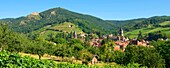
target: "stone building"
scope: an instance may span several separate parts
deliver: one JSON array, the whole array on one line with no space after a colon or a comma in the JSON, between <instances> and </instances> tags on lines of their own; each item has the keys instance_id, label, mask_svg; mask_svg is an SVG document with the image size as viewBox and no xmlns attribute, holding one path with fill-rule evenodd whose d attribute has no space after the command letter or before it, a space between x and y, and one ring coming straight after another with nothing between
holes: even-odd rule
<instances>
[{"instance_id":1,"label":"stone building","mask_svg":"<svg viewBox=\"0 0 170 68\"><path fill-rule=\"evenodd\" d=\"M144 40L141 41L134 39L130 42L132 42L132 44L139 46L145 46L149 45L149 42Z\"/></svg>"},{"instance_id":2,"label":"stone building","mask_svg":"<svg viewBox=\"0 0 170 68\"><path fill-rule=\"evenodd\" d=\"M92 59L91 63L94 64L98 63L98 59L97 61L98 56L96 55L94 55Z\"/></svg>"}]
</instances>

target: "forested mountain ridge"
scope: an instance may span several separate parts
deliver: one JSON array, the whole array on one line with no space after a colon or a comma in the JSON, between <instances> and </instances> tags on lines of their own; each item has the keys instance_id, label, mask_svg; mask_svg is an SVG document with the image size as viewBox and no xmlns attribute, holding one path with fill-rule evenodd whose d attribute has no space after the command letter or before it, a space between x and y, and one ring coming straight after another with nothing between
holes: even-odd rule
<instances>
[{"instance_id":1,"label":"forested mountain ridge","mask_svg":"<svg viewBox=\"0 0 170 68\"><path fill-rule=\"evenodd\" d=\"M148 37L147 36L147 35L152 33L153 34L160 33L165 35L169 37L170 39L170 34L169 36L170 30L170 16L155 16L153 17L147 18L143 18L128 20L119 20L121 21L115 20L105 20L109 23L111 23L117 25L115 28L119 28L122 27L124 29L125 33L124 35L128 37L133 38L137 37L140 31L143 35L144 36Z\"/></svg>"},{"instance_id":2,"label":"forested mountain ridge","mask_svg":"<svg viewBox=\"0 0 170 68\"><path fill-rule=\"evenodd\" d=\"M87 33L90 32L88 33L95 32L93 33L98 32L109 32L110 30L110 33L113 32L113 24L105 22L105 21L99 18L98 18L88 15L76 13L62 8L54 8L52 9L51 9L38 13L35 12L25 17L21 17L13 19L14 18L4 19L3 20L3 21L8 22L10 27L11 29L12 27L12 30L19 32L28 33L39 29L48 25L52 25L52 26L56 24L60 24L66 22L70 22L74 24L79 26L80 29L82 29L82 31Z\"/></svg>"},{"instance_id":3,"label":"forested mountain ridge","mask_svg":"<svg viewBox=\"0 0 170 68\"><path fill-rule=\"evenodd\" d=\"M99 18L92 16L84 14L82 14L70 11L60 7L58 8L54 8L38 13L39 12L34 12L31 14L24 17L14 18L0 19L3 21L7 22L12 30L17 32L28 33L39 30L45 27L51 25L49 26L53 27L62 23L68 22L72 23L77 26L82 31L86 33L95 33L99 35L100 34L108 34L110 33L117 34L118 29L121 27L123 28L125 32L128 32L133 31L138 29L147 28L152 28L154 29L159 27L164 28L164 27L168 27L168 24L163 26L161 25L160 24L164 22L170 21L170 16L156 16L148 18L143 18L128 20L103 20Z\"/></svg>"},{"instance_id":4,"label":"forested mountain ridge","mask_svg":"<svg viewBox=\"0 0 170 68\"><path fill-rule=\"evenodd\" d=\"M143 18L128 20L119 20L121 21L115 20L106 20L107 22L115 24L119 27L123 27L127 32L130 31L142 28L150 27L151 26L155 27L159 25L161 23L168 21L170 21L170 16L155 16L153 17L147 18Z\"/></svg>"}]
</instances>

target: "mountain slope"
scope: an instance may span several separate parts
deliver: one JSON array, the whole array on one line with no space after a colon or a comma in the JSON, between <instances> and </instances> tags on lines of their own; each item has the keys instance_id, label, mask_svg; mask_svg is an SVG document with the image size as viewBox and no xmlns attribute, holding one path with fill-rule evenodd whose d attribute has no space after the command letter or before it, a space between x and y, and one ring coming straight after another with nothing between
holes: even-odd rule
<instances>
[{"instance_id":1,"label":"mountain slope","mask_svg":"<svg viewBox=\"0 0 170 68\"><path fill-rule=\"evenodd\" d=\"M127 31L130 31L142 28L153 27L157 27L160 23L168 21L170 21L170 16L156 16L148 18L143 18L128 20L121 21L111 20L107 20L108 23L112 23L117 25L118 27L122 27L126 30L125 31L129 32Z\"/></svg>"},{"instance_id":2,"label":"mountain slope","mask_svg":"<svg viewBox=\"0 0 170 68\"><path fill-rule=\"evenodd\" d=\"M169 28L170 26L169 27L170 16L158 16L147 18L143 18L128 20L116 21L118 20L103 20L99 18L92 16L78 13L74 12L61 8L53 8L39 13L35 12L29 15L24 17L14 18L3 19L1 20L7 22L12 30L17 32L28 33L34 32L35 33L49 32L53 33L56 32L55 30L51 31L45 31L49 29L49 28L56 27L60 27L56 25L58 25L66 22L69 23L67 24L71 23L76 26L76 29L72 29L71 31L75 30L76 32L77 28L79 32L90 33L95 33L99 35L102 34L107 34L112 33L117 34L120 27L122 27L126 33L125 35L133 34L137 35L139 30L144 31L148 31L143 34L146 34L150 32L154 32L162 30L164 28L166 29L164 33L169 32L167 28ZM58 28L56 29L62 31L64 30L62 28ZM70 29L65 29L64 31L68 31ZM47 29L47 26L51 26L49 27ZM70 27L68 25L66 26ZM144 28L145 30L143 30Z\"/></svg>"},{"instance_id":3,"label":"mountain slope","mask_svg":"<svg viewBox=\"0 0 170 68\"><path fill-rule=\"evenodd\" d=\"M170 16L154 16L156 17L145 18L135 19L131 20L119 21L108 20L107 22L117 24L117 27L122 27L125 31L125 35L130 37L131 38L137 37L139 33L140 30L143 34L143 35L147 35L149 33L153 33L161 31L161 32L166 34L168 35L170 31L170 24L169 26L170 22Z\"/></svg>"},{"instance_id":4,"label":"mountain slope","mask_svg":"<svg viewBox=\"0 0 170 68\"><path fill-rule=\"evenodd\" d=\"M52 25L60 24L66 22L70 22L76 25L78 25L79 28L84 32L89 33L93 32L96 33L96 32L100 33L113 32L114 30L113 24L105 22L104 20L88 15L81 14L77 13L61 8L55 8L51 9L44 11L40 13L37 13L35 12L25 17L22 17L14 19L3 19L3 21L8 22L10 27L13 28L11 29L18 32L29 33L31 32L39 29L49 25L54 26Z\"/></svg>"}]
</instances>

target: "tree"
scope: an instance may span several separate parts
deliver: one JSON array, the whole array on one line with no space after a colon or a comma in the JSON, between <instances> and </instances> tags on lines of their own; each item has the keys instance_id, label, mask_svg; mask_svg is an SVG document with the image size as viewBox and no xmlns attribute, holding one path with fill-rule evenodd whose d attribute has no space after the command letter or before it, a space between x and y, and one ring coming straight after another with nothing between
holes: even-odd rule
<instances>
[{"instance_id":1,"label":"tree","mask_svg":"<svg viewBox=\"0 0 170 68\"><path fill-rule=\"evenodd\" d=\"M0 23L0 37L1 39L0 40L1 44L0 42L0 47L3 47L9 45L7 44L11 44L9 43L10 41L9 36L11 36L10 32L11 33L12 32L8 29L8 25Z\"/></svg>"},{"instance_id":2,"label":"tree","mask_svg":"<svg viewBox=\"0 0 170 68\"><path fill-rule=\"evenodd\" d=\"M14 52L20 52L24 50L25 46L30 45L29 43L31 43L31 42L26 35L17 33L16 32L12 32L8 27L9 26L3 23L0 23L0 39L1 37L0 42L0 48L6 49L7 50L12 52L16 51Z\"/></svg>"},{"instance_id":3,"label":"tree","mask_svg":"<svg viewBox=\"0 0 170 68\"><path fill-rule=\"evenodd\" d=\"M113 46L114 48L114 42L112 41L108 41L108 42L101 46L100 51L101 54L99 55L102 61L108 62L112 61L112 55L114 51L113 48L114 50Z\"/></svg>"},{"instance_id":4,"label":"tree","mask_svg":"<svg viewBox=\"0 0 170 68\"><path fill-rule=\"evenodd\" d=\"M62 44L57 44L54 54L56 55L54 56L61 56L62 58L67 55L66 49L67 51L67 46Z\"/></svg>"},{"instance_id":5,"label":"tree","mask_svg":"<svg viewBox=\"0 0 170 68\"><path fill-rule=\"evenodd\" d=\"M86 45L85 49L86 49L91 53L95 55L97 55L102 54L100 52L100 48L95 46L93 47L89 45Z\"/></svg>"},{"instance_id":6,"label":"tree","mask_svg":"<svg viewBox=\"0 0 170 68\"><path fill-rule=\"evenodd\" d=\"M165 60L166 64L166 68L169 68L170 66L170 52L169 54L170 50L170 41L153 41L152 45L154 45L154 46L158 51L160 54L161 55L162 55Z\"/></svg>"},{"instance_id":7,"label":"tree","mask_svg":"<svg viewBox=\"0 0 170 68\"><path fill-rule=\"evenodd\" d=\"M32 53L34 54L38 54L39 58L40 60L41 58L46 52L46 47L45 49L46 44L41 42L35 42L34 46L32 46Z\"/></svg>"},{"instance_id":8,"label":"tree","mask_svg":"<svg viewBox=\"0 0 170 68\"><path fill-rule=\"evenodd\" d=\"M70 51L71 54L68 55L75 56L77 59L78 57L78 55L81 55L77 53L85 48L83 47L85 46L80 45L82 44L76 43L74 44L73 44L68 48L72 48L70 49L71 53Z\"/></svg>"},{"instance_id":9,"label":"tree","mask_svg":"<svg viewBox=\"0 0 170 68\"><path fill-rule=\"evenodd\" d=\"M155 41L161 38L166 39L167 37L167 35L163 33L162 34L160 30L159 32L153 33L149 33L147 39L148 40L150 41L155 40Z\"/></svg>"},{"instance_id":10,"label":"tree","mask_svg":"<svg viewBox=\"0 0 170 68\"><path fill-rule=\"evenodd\" d=\"M67 43L66 39L62 38L57 38L53 41L58 44L66 44Z\"/></svg>"},{"instance_id":11,"label":"tree","mask_svg":"<svg viewBox=\"0 0 170 68\"><path fill-rule=\"evenodd\" d=\"M123 60L125 56L125 53L117 50L118 51L114 51L114 53L112 55L112 60L118 64L123 64Z\"/></svg>"},{"instance_id":12,"label":"tree","mask_svg":"<svg viewBox=\"0 0 170 68\"><path fill-rule=\"evenodd\" d=\"M51 55L49 56L54 55L55 49L56 47L57 46L50 43L49 43L45 46L46 50L45 48L47 54Z\"/></svg>"},{"instance_id":13,"label":"tree","mask_svg":"<svg viewBox=\"0 0 170 68\"><path fill-rule=\"evenodd\" d=\"M90 61L92 58L92 54L88 51L84 49L78 52L79 56L78 59L80 59L84 61Z\"/></svg>"},{"instance_id":14,"label":"tree","mask_svg":"<svg viewBox=\"0 0 170 68\"><path fill-rule=\"evenodd\" d=\"M83 42L79 39L70 39L69 41L69 45L76 44L76 43L83 44Z\"/></svg>"},{"instance_id":15,"label":"tree","mask_svg":"<svg viewBox=\"0 0 170 68\"><path fill-rule=\"evenodd\" d=\"M125 51L125 55L124 62L126 64L131 63L135 62L133 63L138 63L144 65L142 66L147 66L153 68L153 67L157 67L160 68L165 67L165 64L164 59L162 59L161 55L157 52L155 48L151 47L136 46L128 46Z\"/></svg>"},{"instance_id":16,"label":"tree","mask_svg":"<svg viewBox=\"0 0 170 68\"><path fill-rule=\"evenodd\" d=\"M144 37L143 36L141 31L140 30L137 38L139 40L140 40Z\"/></svg>"}]
</instances>

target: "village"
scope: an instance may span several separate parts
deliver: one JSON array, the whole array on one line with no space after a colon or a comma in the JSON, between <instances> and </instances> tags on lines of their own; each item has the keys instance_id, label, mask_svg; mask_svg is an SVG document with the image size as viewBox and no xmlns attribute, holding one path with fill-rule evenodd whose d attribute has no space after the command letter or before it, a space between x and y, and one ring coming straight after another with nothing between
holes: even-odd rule
<instances>
[{"instance_id":1,"label":"village","mask_svg":"<svg viewBox=\"0 0 170 68\"><path fill-rule=\"evenodd\" d=\"M103 41L105 39L110 39L114 41L115 46L114 47L114 51L119 50L123 52L124 52L126 47L129 45L144 46L149 46L149 41L147 41L143 39L141 39L141 41L136 38L130 39L129 38L124 36L124 33L122 28L120 28L119 31L119 35L117 36L113 36L113 34L105 35L101 36L103 37L97 38L92 38L91 36L90 41L91 42L89 42L91 46L101 47L102 45L101 46L101 41ZM74 37L75 39L80 38L80 39L83 43L85 41L85 37L88 36L88 35L80 33L81 34L76 34L76 32L74 32Z\"/></svg>"}]
</instances>

